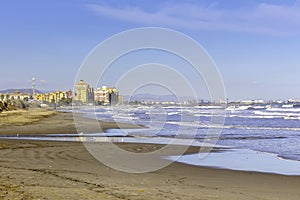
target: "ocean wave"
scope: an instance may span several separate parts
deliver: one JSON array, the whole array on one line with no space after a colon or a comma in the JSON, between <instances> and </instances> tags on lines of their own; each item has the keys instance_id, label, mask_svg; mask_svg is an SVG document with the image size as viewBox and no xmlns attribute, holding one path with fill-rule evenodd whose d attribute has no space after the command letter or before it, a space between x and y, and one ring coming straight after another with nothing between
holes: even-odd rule
<instances>
[{"instance_id":1,"label":"ocean wave","mask_svg":"<svg viewBox=\"0 0 300 200\"><path fill-rule=\"evenodd\" d=\"M243 126L227 125L211 124L207 124L196 122L179 122L174 121L170 122L165 122L169 124L174 124L182 126L186 126L198 128L206 128L225 129L231 129L250 130L267 130L280 131L278 130L285 131L300 131L300 126L299 128L297 127L267 127L249 126Z\"/></svg>"},{"instance_id":2,"label":"ocean wave","mask_svg":"<svg viewBox=\"0 0 300 200\"><path fill-rule=\"evenodd\" d=\"M180 115L182 113L180 112L169 112L166 114L170 116L173 115Z\"/></svg>"},{"instance_id":3,"label":"ocean wave","mask_svg":"<svg viewBox=\"0 0 300 200\"><path fill-rule=\"evenodd\" d=\"M114 119L122 119L135 120L139 119L139 118L131 116L132 115L112 115L111 117Z\"/></svg>"},{"instance_id":4,"label":"ocean wave","mask_svg":"<svg viewBox=\"0 0 300 200\"><path fill-rule=\"evenodd\" d=\"M281 112L300 112L300 108L293 108L289 107L287 108L267 108L266 111Z\"/></svg>"},{"instance_id":5,"label":"ocean wave","mask_svg":"<svg viewBox=\"0 0 300 200\"><path fill-rule=\"evenodd\" d=\"M207 109L224 109L224 107L222 106L198 106L194 108Z\"/></svg>"},{"instance_id":6,"label":"ocean wave","mask_svg":"<svg viewBox=\"0 0 300 200\"><path fill-rule=\"evenodd\" d=\"M247 110L252 107L250 106L230 106L225 109L228 111L238 111Z\"/></svg>"},{"instance_id":7,"label":"ocean wave","mask_svg":"<svg viewBox=\"0 0 300 200\"><path fill-rule=\"evenodd\" d=\"M287 117L283 117L283 119L288 120L300 120L300 117L290 116L285 116Z\"/></svg>"},{"instance_id":8,"label":"ocean wave","mask_svg":"<svg viewBox=\"0 0 300 200\"><path fill-rule=\"evenodd\" d=\"M283 118L282 116L278 116L266 115L268 116L260 115L229 115L226 117L235 118L233 117L242 118L257 119L272 119Z\"/></svg>"},{"instance_id":9,"label":"ocean wave","mask_svg":"<svg viewBox=\"0 0 300 200\"><path fill-rule=\"evenodd\" d=\"M289 117L300 117L300 113L288 112L275 112L259 111L254 111L254 114L258 115L269 116L281 116L286 117L284 116Z\"/></svg>"}]
</instances>

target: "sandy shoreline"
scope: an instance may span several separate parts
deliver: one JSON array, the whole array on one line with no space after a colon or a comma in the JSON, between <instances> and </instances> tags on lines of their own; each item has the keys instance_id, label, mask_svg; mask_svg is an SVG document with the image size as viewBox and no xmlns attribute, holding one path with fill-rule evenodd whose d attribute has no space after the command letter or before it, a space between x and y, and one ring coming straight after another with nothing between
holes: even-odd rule
<instances>
[{"instance_id":1,"label":"sandy shoreline","mask_svg":"<svg viewBox=\"0 0 300 200\"><path fill-rule=\"evenodd\" d=\"M247 172L243 172L199 167L191 166L178 163L174 163L165 168L154 172L142 174L133 174L120 172L107 167L96 160L87 152L82 143L74 142L44 142L22 141L3 141L2 139L0 153L0 199L7 199L124 199L295 199L299 199L300 195L299 189L300 179L299 177ZM139 148L134 144L124 144L126 148L135 151Z\"/></svg>"},{"instance_id":2,"label":"sandy shoreline","mask_svg":"<svg viewBox=\"0 0 300 200\"><path fill-rule=\"evenodd\" d=\"M87 151L81 142L55 142L8 140L0 140L0 199L98 199L231 199L300 199L300 192L298 187L300 183L300 177L248 172L234 171L193 166L177 163L173 163L167 167L154 172L141 174L133 174L117 171L106 166L93 158ZM70 113L59 113L45 117L37 121L23 124L8 124L0 126L0 134L38 134L61 133L72 133L76 130ZM134 152L146 152L155 150L162 146L154 144L132 144L120 143L118 147ZM199 150L195 147L190 147L187 153L193 153ZM115 128L116 124L107 123L104 127L109 128ZM124 125L131 129L131 125Z\"/></svg>"},{"instance_id":3,"label":"sandy shoreline","mask_svg":"<svg viewBox=\"0 0 300 200\"><path fill-rule=\"evenodd\" d=\"M67 112L59 112L51 110L37 109L26 111L22 110L14 111L0 113L0 135L24 135L47 134L76 134L77 130L74 122L73 113ZM128 128L145 128L139 125L119 123L99 121L100 126L103 131L107 129ZM85 133L92 133L99 132L99 125L95 126L95 120L89 119L83 117L79 114L76 115L77 119L82 123L86 124L85 129Z\"/></svg>"}]
</instances>

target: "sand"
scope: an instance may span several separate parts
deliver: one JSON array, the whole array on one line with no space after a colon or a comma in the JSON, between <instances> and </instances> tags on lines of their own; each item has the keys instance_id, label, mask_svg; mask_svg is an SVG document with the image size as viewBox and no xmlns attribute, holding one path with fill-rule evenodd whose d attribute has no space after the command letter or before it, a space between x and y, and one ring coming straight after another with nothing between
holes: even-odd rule
<instances>
[{"instance_id":1,"label":"sand","mask_svg":"<svg viewBox=\"0 0 300 200\"><path fill-rule=\"evenodd\" d=\"M230 200L241 199L265 199L300 199L300 177L294 176L285 176L272 174L236 171L192 166L179 163L173 163L167 167L154 172L139 174L125 173L109 168L92 157L81 142L57 142L0 140L0 199L51 199L55 200L60 199L204 199L226 199ZM72 132L73 128L68 131L66 127L73 127L69 113L56 113L55 115L43 118L30 124L24 125L23 134L36 133L60 133L54 127L65 127L65 132ZM155 144L134 144L118 143L119 147L133 152L152 151L163 146ZM2 133L16 133L15 128L19 125L5 126L0 127ZM50 121L62 118L66 120L63 125L58 126ZM187 153L197 152L198 148L190 147ZM34 130L39 124L41 129L48 126L47 131L42 129Z\"/></svg>"},{"instance_id":2,"label":"sand","mask_svg":"<svg viewBox=\"0 0 300 200\"><path fill-rule=\"evenodd\" d=\"M58 112L53 110L41 109L33 109L31 110L21 110L11 111L0 113L0 135L25 135L48 134L77 134L79 130L75 129L77 128L80 129L78 122L76 128L75 124L73 114L69 112ZM99 121L99 124L102 130L99 130L99 126L95 124L95 120L85 118L80 114L76 114L77 119L80 123L85 124L84 131L86 133L93 133L115 128L145 128L144 126L132 124L118 123L111 122Z\"/></svg>"},{"instance_id":3,"label":"sand","mask_svg":"<svg viewBox=\"0 0 300 200\"><path fill-rule=\"evenodd\" d=\"M24 109L19 109L17 110L8 111L4 112L0 112L0 126L1 128L7 126L18 125L20 126L33 123L34 122L36 122L44 118L50 117L58 113L53 110L43 109L32 109L28 110Z\"/></svg>"}]
</instances>

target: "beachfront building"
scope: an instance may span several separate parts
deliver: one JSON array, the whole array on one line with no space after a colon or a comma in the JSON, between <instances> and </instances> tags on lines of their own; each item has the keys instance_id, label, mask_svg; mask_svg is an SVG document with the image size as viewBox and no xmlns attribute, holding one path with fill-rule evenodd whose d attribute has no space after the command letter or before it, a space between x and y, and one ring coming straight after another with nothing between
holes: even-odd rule
<instances>
[{"instance_id":1,"label":"beachfront building","mask_svg":"<svg viewBox=\"0 0 300 200\"><path fill-rule=\"evenodd\" d=\"M88 84L82 80L80 80L80 82L76 84L75 88L76 90L75 96L75 100L79 101L83 103L90 103L94 101L94 92L93 88L88 85L90 84Z\"/></svg>"},{"instance_id":2,"label":"beachfront building","mask_svg":"<svg viewBox=\"0 0 300 200\"><path fill-rule=\"evenodd\" d=\"M72 90L71 89L68 91L66 91L66 98L69 99L73 99L74 98L74 94Z\"/></svg>"},{"instance_id":3,"label":"beachfront building","mask_svg":"<svg viewBox=\"0 0 300 200\"><path fill-rule=\"evenodd\" d=\"M108 93L107 88L106 90L106 86L102 86L102 88L97 88L95 92L94 93L94 100L96 104L100 104L102 105L109 104Z\"/></svg>"},{"instance_id":4,"label":"beachfront building","mask_svg":"<svg viewBox=\"0 0 300 200\"><path fill-rule=\"evenodd\" d=\"M50 92L43 94L36 94L35 99L36 99L42 102L47 103L57 103L62 99L64 98L65 94L65 93L61 91L56 91L58 92Z\"/></svg>"},{"instance_id":5,"label":"beachfront building","mask_svg":"<svg viewBox=\"0 0 300 200\"><path fill-rule=\"evenodd\" d=\"M39 101L42 102L43 102L45 98L45 94L41 93L35 93L34 98Z\"/></svg>"},{"instance_id":6,"label":"beachfront building","mask_svg":"<svg viewBox=\"0 0 300 200\"><path fill-rule=\"evenodd\" d=\"M15 99L15 100L19 99L17 100L27 101L31 99L32 99L32 95L29 93L22 93L19 91L17 91L10 95L11 97L11 99Z\"/></svg>"},{"instance_id":7,"label":"beachfront building","mask_svg":"<svg viewBox=\"0 0 300 200\"><path fill-rule=\"evenodd\" d=\"M112 88L108 88L108 98L111 105L115 105L118 104L119 96L119 91L114 87Z\"/></svg>"},{"instance_id":8,"label":"beachfront building","mask_svg":"<svg viewBox=\"0 0 300 200\"><path fill-rule=\"evenodd\" d=\"M102 88L97 88L94 94L94 100L96 104L101 105L114 105L118 104L120 99L122 99L120 95L119 96L119 92L115 87L109 88L105 86L100 87Z\"/></svg>"},{"instance_id":9,"label":"beachfront building","mask_svg":"<svg viewBox=\"0 0 300 200\"><path fill-rule=\"evenodd\" d=\"M73 94L74 93L70 90L65 92L61 91L49 92L44 94L42 93L35 93L35 99L41 102L45 103L49 103L54 104L52 103L59 104L68 104L72 102Z\"/></svg>"},{"instance_id":10,"label":"beachfront building","mask_svg":"<svg viewBox=\"0 0 300 200\"><path fill-rule=\"evenodd\" d=\"M0 99L1 101L16 100L28 101L28 100L32 99L32 95L29 93L21 93L20 91L16 91L13 93L8 93L0 94Z\"/></svg>"},{"instance_id":11,"label":"beachfront building","mask_svg":"<svg viewBox=\"0 0 300 200\"><path fill-rule=\"evenodd\" d=\"M57 103L64 99L66 99L66 93L61 91L58 91L50 93L50 99L49 99L51 103Z\"/></svg>"}]
</instances>

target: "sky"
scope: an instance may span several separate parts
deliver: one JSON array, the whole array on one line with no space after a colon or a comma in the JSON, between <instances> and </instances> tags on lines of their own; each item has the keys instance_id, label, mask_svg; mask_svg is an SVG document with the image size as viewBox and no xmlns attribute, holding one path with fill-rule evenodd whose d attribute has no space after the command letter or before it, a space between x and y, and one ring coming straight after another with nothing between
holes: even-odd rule
<instances>
[{"instance_id":1,"label":"sky","mask_svg":"<svg viewBox=\"0 0 300 200\"><path fill-rule=\"evenodd\" d=\"M37 88L43 90L67 90L73 88L79 68L87 56L97 45L113 35L130 29L146 27L159 27L172 29L180 32L190 37L199 43L208 53L216 65L223 79L227 96L230 100L249 99L277 99L300 98L300 55L300 0L193 0L179 1L171 0L161 1L155 0L151 1L141 0L137 1L121 0L102 1L92 0L50 0L46 1L34 0L1 0L0 5L0 66L1 72L0 89L17 88L31 88L31 78L35 76Z\"/></svg>"}]
</instances>

